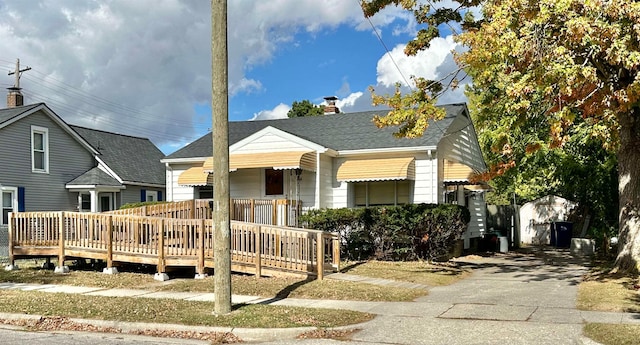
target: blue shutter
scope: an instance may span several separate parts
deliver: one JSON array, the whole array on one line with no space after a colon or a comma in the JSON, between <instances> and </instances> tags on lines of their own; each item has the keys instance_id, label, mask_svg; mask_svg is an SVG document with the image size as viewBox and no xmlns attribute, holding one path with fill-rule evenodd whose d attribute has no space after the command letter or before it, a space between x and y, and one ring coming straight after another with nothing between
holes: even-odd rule
<instances>
[{"instance_id":1,"label":"blue shutter","mask_svg":"<svg viewBox=\"0 0 640 345\"><path fill-rule=\"evenodd\" d=\"M18 211L20 212L24 212L25 210L25 188L23 187L18 187Z\"/></svg>"},{"instance_id":2,"label":"blue shutter","mask_svg":"<svg viewBox=\"0 0 640 345\"><path fill-rule=\"evenodd\" d=\"M163 201L162 195L162 191L158 191L157 198L159 199L156 201Z\"/></svg>"},{"instance_id":3,"label":"blue shutter","mask_svg":"<svg viewBox=\"0 0 640 345\"><path fill-rule=\"evenodd\" d=\"M146 200L146 191L145 189L141 189L141 197L140 201L143 202L147 201Z\"/></svg>"}]
</instances>

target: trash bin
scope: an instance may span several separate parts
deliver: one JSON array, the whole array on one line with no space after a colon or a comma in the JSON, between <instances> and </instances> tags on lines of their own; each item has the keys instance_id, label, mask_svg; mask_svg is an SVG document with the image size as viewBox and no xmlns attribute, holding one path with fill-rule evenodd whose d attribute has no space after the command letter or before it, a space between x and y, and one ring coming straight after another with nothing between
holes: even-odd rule
<instances>
[{"instance_id":1,"label":"trash bin","mask_svg":"<svg viewBox=\"0 0 640 345\"><path fill-rule=\"evenodd\" d=\"M505 236L498 236L499 248L499 252L502 253L507 253L508 251L508 238Z\"/></svg>"},{"instance_id":2,"label":"trash bin","mask_svg":"<svg viewBox=\"0 0 640 345\"><path fill-rule=\"evenodd\" d=\"M558 248L570 248L571 244L572 232L572 222L554 222L552 228L551 237L552 245Z\"/></svg>"}]
</instances>

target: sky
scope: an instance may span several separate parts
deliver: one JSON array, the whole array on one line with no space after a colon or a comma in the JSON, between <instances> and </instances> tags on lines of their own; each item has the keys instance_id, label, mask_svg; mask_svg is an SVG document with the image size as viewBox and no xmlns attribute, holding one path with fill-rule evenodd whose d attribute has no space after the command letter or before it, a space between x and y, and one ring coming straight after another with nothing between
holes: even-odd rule
<instances>
[{"instance_id":1,"label":"sky","mask_svg":"<svg viewBox=\"0 0 640 345\"><path fill-rule=\"evenodd\" d=\"M21 68L32 68L21 74L20 83L26 104L44 102L69 124L148 138L167 155L209 132L211 124L211 13L209 0L0 0L0 88L13 87L15 78L7 73L14 70L18 58ZM443 37L433 42L431 47L414 57L405 56L403 50L406 43L414 37L418 28L411 13L394 7L387 8L368 20L363 16L358 0L229 0L228 5L229 121L240 121L284 118L294 101L308 100L319 105L325 96L338 96L337 106L344 113L379 109L372 106L369 86L381 94L392 93L396 82L405 83L412 75L436 79L447 76L455 67L450 51L462 49L444 29ZM443 96L439 103L465 102L462 87Z\"/></svg>"}]
</instances>

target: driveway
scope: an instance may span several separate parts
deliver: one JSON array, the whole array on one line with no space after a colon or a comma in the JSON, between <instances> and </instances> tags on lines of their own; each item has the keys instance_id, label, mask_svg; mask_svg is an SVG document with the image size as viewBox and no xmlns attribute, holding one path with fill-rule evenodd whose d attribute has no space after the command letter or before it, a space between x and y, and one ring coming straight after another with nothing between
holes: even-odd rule
<instances>
[{"instance_id":1,"label":"driveway","mask_svg":"<svg viewBox=\"0 0 640 345\"><path fill-rule=\"evenodd\" d=\"M354 335L351 343L378 344L519 344L592 344L589 340L581 337L583 322L607 316L575 310L578 283L587 271L587 261L572 258L567 251L549 250L536 254L508 254L489 257L469 256L458 260L462 264L474 270L471 276L452 285L432 288L428 296L409 303L386 303L383 308L370 311L380 314L375 319L360 326L362 330ZM336 344L329 340L290 341L297 344ZM281 341L276 344L287 344Z\"/></svg>"}]
</instances>

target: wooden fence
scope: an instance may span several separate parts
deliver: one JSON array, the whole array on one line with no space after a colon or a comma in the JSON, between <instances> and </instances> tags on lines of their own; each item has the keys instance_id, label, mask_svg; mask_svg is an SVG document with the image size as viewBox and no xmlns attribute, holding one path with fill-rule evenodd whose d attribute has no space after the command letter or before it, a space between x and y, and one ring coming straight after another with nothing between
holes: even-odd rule
<instances>
[{"instance_id":1,"label":"wooden fence","mask_svg":"<svg viewBox=\"0 0 640 345\"><path fill-rule=\"evenodd\" d=\"M295 200L281 199L230 199L230 216L232 220L271 225L294 226L298 226L298 216L301 210L301 204ZM163 217L177 219L211 219L211 199L195 199L183 201L163 203L106 212L110 214Z\"/></svg>"},{"instance_id":2,"label":"wooden fence","mask_svg":"<svg viewBox=\"0 0 640 345\"><path fill-rule=\"evenodd\" d=\"M64 260L76 258L105 260L108 268L119 262L124 262L157 265L158 273L165 273L168 266L193 266L199 274L203 274L206 268L214 268L213 221L209 219L179 219L144 216L67 212L21 212L10 214L9 231L9 260L13 266L16 259L32 257L57 257L59 266L64 266ZM321 280L325 270L337 271L340 258L338 234L312 230L234 221L231 221L231 250L232 270L259 275L276 275L285 272L316 276Z\"/></svg>"}]
</instances>

